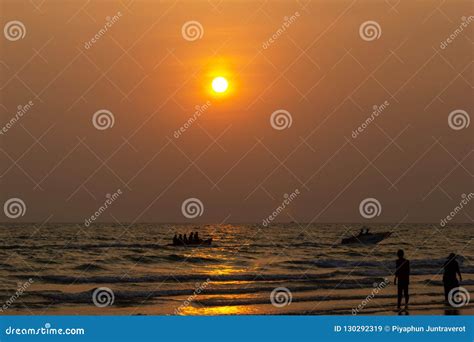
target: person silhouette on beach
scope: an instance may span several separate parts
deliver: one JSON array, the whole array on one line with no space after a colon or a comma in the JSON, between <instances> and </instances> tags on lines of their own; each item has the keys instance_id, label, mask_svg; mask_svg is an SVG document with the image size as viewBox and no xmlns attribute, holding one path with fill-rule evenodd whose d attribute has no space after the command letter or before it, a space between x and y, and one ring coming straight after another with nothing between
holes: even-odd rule
<instances>
[{"instance_id":1,"label":"person silhouette on beach","mask_svg":"<svg viewBox=\"0 0 474 342\"><path fill-rule=\"evenodd\" d=\"M404 258L404 252L401 248L397 253L398 258L396 261L396 268L395 273L394 284L397 285L397 308L400 309L401 305L402 297L405 296L405 308L409 307L408 306L409 298L409 285L410 267L409 260ZM398 279L398 284L396 283Z\"/></svg>"},{"instance_id":2,"label":"person silhouette on beach","mask_svg":"<svg viewBox=\"0 0 474 342\"><path fill-rule=\"evenodd\" d=\"M461 272L460 271L458 262L456 260L456 255L452 252L448 257L443 266L444 271L443 278L444 292L445 298L445 302L448 303L448 296L450 291L455 288L459 287L459 284L462 280ZM459 275L459 279L458 281L457 275Z\"/></svg>"}]
</instances>

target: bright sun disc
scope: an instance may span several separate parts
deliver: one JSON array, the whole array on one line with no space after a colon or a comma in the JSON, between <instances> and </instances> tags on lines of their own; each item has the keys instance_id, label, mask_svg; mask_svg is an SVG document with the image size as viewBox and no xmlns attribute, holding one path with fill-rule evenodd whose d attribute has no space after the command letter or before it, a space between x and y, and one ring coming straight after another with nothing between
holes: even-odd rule
<instances>
[{"instance_id":1,"label":"bright sun disc","mask_svg":"<svg viewBox=\"0 0 474 342\"><path fill-rule=\"evenodd\" d=\"M228 87L228 83L226 79L223 77L216 77L212 82L212 88L215 92L220 93L222 93L226 91Z\"/></svg>"}]
</instances>

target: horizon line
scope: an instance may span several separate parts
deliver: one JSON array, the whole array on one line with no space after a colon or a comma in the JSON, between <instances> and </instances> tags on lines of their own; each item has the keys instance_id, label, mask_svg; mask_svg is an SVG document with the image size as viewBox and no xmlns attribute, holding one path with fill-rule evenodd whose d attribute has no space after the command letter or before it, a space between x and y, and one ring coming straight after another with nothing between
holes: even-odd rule
<instances>
[{"instance_id":1,"label":"horizon line","mask_svg":"<svg viewBox=\"0 0 474 342\"><path fill-rule=\"evenodd\" d=\"M140 222L134 222L134 223L125 221L121 222L102 221L98 222L91 223L90 227L94 224L130 224L134 225L139 224L168 224L209 225L232 225L243 224L264 225L260 222L229 222L225 223L207 222L155 222L151 221L147 222L144 221ZM288 222L277 222L269 224L267 227L270 225L287 224L316 225L314 224L346 224L369 225L392 224L396 225L407 224L435 224L439 225L439 222L416 221L412 222L375 222L371 223L363 222L315 222L311 223L307 222L300 222L290 221ZM27 221L23 222L19 221L13 222L4 221L0 223L1 224L39 224L43 225L48 224L77 224L84 225L84 221L53 221L46 223L47 222L31 221ZM473 222L453 222L446 225L455 224L474 224Z\"/></svg>"}]
</instances>

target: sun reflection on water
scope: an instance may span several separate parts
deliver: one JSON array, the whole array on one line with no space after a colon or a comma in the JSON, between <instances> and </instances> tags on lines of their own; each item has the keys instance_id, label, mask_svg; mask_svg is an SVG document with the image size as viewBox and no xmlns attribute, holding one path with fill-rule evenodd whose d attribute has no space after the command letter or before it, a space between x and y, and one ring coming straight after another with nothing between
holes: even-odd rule
<instances>
[{"instance_id":1,"label":"sun reflection on water","mask_svg":"<svg viewBox=\"0 0 474 342\"><path fill-rule=\"evenodd\" d=\"M195 307L190 305L180 311L182 315L230 315L257 314L258 312L257 308L252 306L223 306L206 308L202 307Z\"/></svg>"}]
</instances>

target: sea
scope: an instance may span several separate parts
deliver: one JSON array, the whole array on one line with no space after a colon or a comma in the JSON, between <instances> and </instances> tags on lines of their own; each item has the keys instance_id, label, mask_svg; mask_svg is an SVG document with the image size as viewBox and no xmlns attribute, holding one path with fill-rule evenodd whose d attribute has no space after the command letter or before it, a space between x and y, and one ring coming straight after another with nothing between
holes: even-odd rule
<instances>
[{"instance_id":1,"label":"sea","mask_svg":"<svg viewBox=\"0 0 474 342\"><path fill-rule=\"evenodd\" d=\"M2 223L0 229L0 314L45 315L75 314L110 315L324 315L334 314L343 315L400 314L396 307L396 286L393 282L397 249L403 249L411 267L410 302L403 314L473 314L471 295L474 289L474 250L471 243L474 230L472 224L454 224L444 227L434 224L371 224L370 232L392 232L390 236L377 244L341 244L342 238L355 235L362 229L362 224L311 224L291 223L273 224L266 227L259 224L122 224L100 223L88 227L75 223L34 224L30 223ZM450 253L456 253L463 278L453 307L444 302L442 276L444 262ZM211 246L187 247L170 245L174 234L188 234L195 231L203 238L213 238Z\"/></svg>"}]
</instances>

